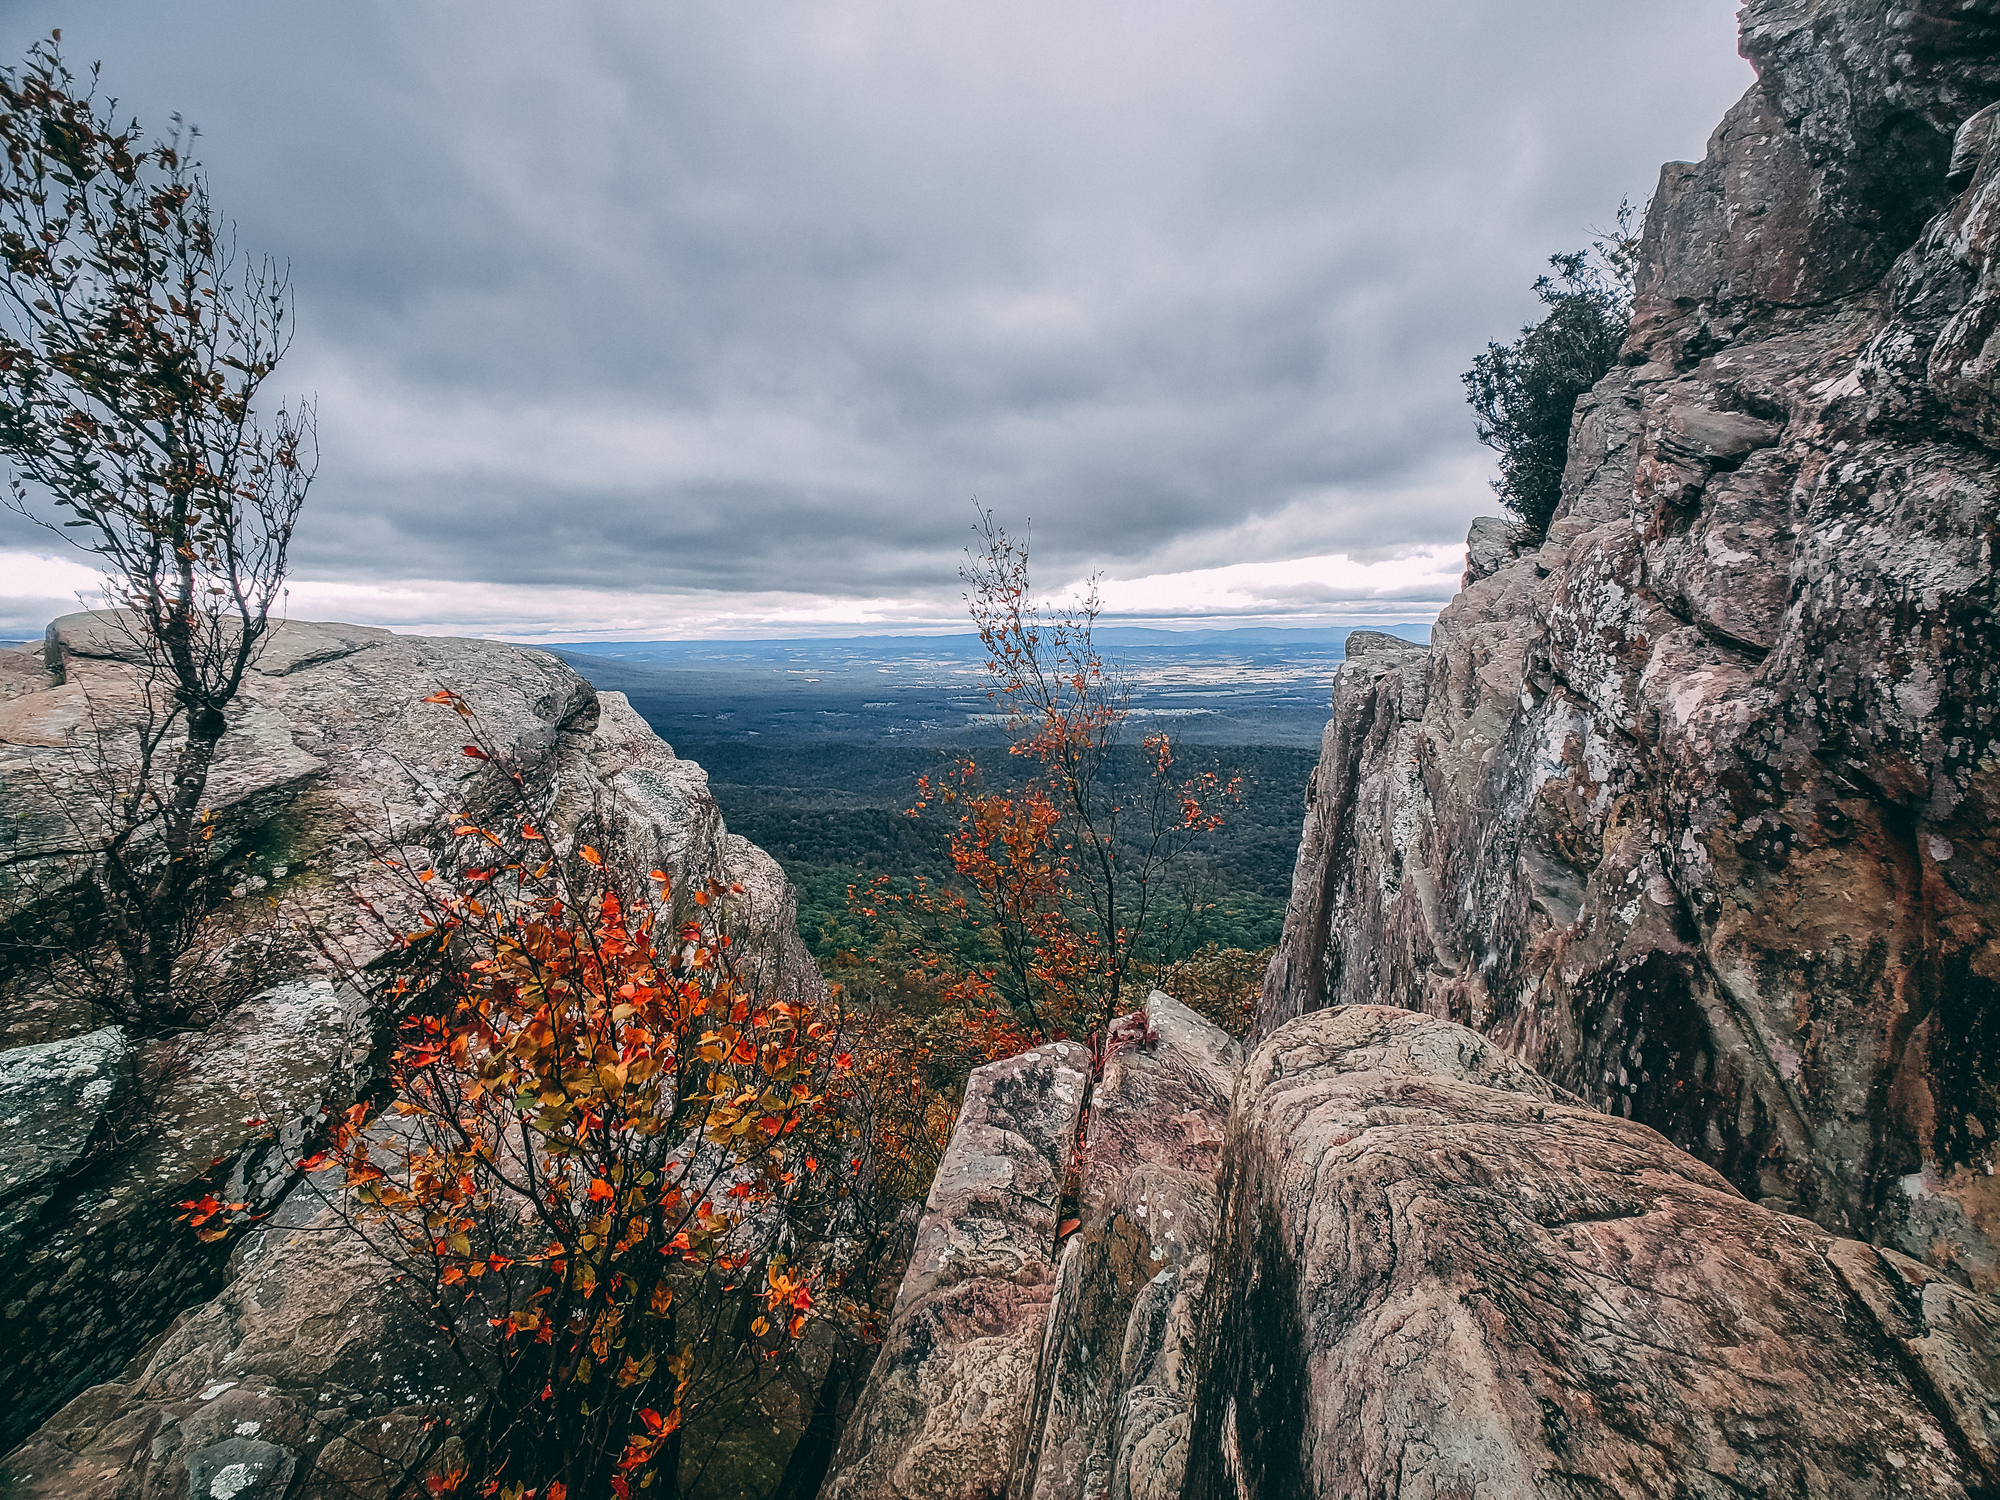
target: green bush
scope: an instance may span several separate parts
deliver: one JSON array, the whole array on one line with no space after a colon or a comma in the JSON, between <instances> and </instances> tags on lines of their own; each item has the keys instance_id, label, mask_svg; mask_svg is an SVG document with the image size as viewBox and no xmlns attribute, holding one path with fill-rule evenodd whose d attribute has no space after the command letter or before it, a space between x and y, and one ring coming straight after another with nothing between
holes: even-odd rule
<instances>
[{"instance_id":1,"label":"green bush","mask_svg":"<svg viewBox=\"0 0 2000 1500\"><path fill-rule=\"evenodd\" d=\"M1498 453L1501 476L1493 485L1503 504L1538 537L1544 534L1559 502L1575 402L1611 369L1628 328L1637 242L1630 232L1633 209L1621 203L1615 232L1599 237L1589 249L1550 257L1554 274L1539 277L1533 288L1549 312L1508 345L1490 343L1462 378L1475 413L1478 439Z\"/></svg>"}]
</instances>

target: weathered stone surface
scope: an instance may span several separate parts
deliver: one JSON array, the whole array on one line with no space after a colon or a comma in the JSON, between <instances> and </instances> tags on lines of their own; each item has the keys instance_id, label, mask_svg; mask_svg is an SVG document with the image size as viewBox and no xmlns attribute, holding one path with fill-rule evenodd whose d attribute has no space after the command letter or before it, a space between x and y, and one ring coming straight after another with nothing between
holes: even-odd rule
<instances>
[{"instance_id":1,"label":"weathered stone surface","mask_svg":"<svg viewBox=\"0 0 2000 1500\"><path fill-rule=\"evenodd\" d=\"M1911 1255L1980 1290L2000 1287L2000 694L1994 541L2000 534L2000 155L1977 127L1960 138L1958 176L1945 180L1960 125L2000 97L2000 3L1760 2L1743 11L1743 44L1761 79L1718 129L1704 163L1668 166L1645 226L1638 301L1622 364L1577 405L1562 503L1541 547L1469 580L1422 650L1362 654L1342 667L1310 804L1283 944L1267 976L1260 1034L1328 1003L1390 1002L1468 1024L1597 1106L1654 1126L1757 1200Z\"/></svg>"},{"instance_id":2,"label":"weathered stone surface","mask_svg":"<svg viewBox=\"0 0 2000 1500\"><path fill-rule=\"evenodd\" d=\"M1190 1342L1194 1311L1205 1283L1215 1219L1214 1182L1241 1050L1228 1035L1162 992L1153 991L1143 1012L1155 1040L1123 1043L1112 1049L1091 1099L1079 1197L1079 1230L1064 1243L1033 1403L1034 1438L1016 1468L1010 1493L1024 1500L1150 1500L1178 1495L1192 1382Z\"/></svg>"},{"instance_id":3,"label":"weathered stone surface","mask_svg":"<svg viewBox=\"0 0 2000 1500\"><path fill-rule=\"evenodd\" d=\"M373 860L384 851L435 859L447 814L477 810L493 796L492 774L460 751L468 736L457 716L421 700L441 686L460 692L478 712L480 728L548 808L547 826L573 836L584 829L638 873L663 867L683 886L719 878L744 885L729 918L775 986L818 998L818 973L797 937L791 893L774 862L725 830L700 767L678 759L617 694L600 694L553 656L490 642L407 637L361 627L290 622L276 628L234 711L210 789L231 896L217 920L267 932L273 909L360 964L380 950L386 928L358 916L356 894L392 912L396 887ZM263 1212L292 1185L287 1163L327 1106L348 1103L365 1076L376 1024L357 996L328 984L301 943L299 979L266 989L203 1031L134 1048L146 1109L101 1121L90 1170L51 1181L40 1205L7 1204L19 1253L0 1253L0 1451L85 1386L112 1376L177 1313L216 1295L227 1247L201 1245L177 1219L179 1201L208 1191ZM130 644L106 616L82 614L56 621L42 653L0 653L0 796L12 816L0 833L16 849L58 837L66 826L65 804L87 781L99 726L114 725L131 704ZM0 1022L7 1042L62 1042L99 1024L86 1008L34 1001ZM60 886L65 867L56 859L51 880L15 879L0 897L18 907Z\"/></svg>"},{"instance_id":4,"label":"weathered stone surface","mask_svg":"<svg viewBox=\"0 0 2000 1500\"><path fill-rule=\"evenodd\" d=\"M1059 1042L975 1070L932 1189L884 1341L843 1437L822 1494L827 1499L994 1500L1004 1492L1028 1445L1034 1380L1056 1276L1053 1254L1064 1181L1073 1157L1089 1079L1088 1053L1079 1044Z\"/></svg>"},{"instance_id":5,"label":"weathered stone surface","mask_svg":"<svg viewBox=\"0 0 2000 1500\"><path fill-rule=\"evenodd\" d=\"M95 1138L102 1122L130 1084L127 1043L123 1029L113 1026L61 1041L0 1052L0 1256L10 1254L37 1210L46 1203Z\"/></svg>"},{"instance_id":6,"label":"weathered stone surface","mask_svg":"<svg viewBox=\"0 0 2000 1500\"><path fill-rule=\"evenodd\" d=\"M1467 563L1463 583L1467 585L1476 580L1490 576L1519 557L1524 540L1520 524L1495 517L1479 517L1472 522L1467 539Z\"/></svg>"},{"instance_id":7,"label":"weathered stone surface","mask_svg":"<svg viewBox=\"0 0 2000 1500\"><path fill-rule=\"evenodd\" d=\"M1590 1108L1469 1029L1389 1007L1353 1006L1291 1020L1257 1048L1247 1065L1227 1143L1223 1222L1202 1315L1203 1370L1189 1445L1189 1499L1321 1496L1659 1497L1973 1495L1991 1492L2000 1379L2000 1315L1991 1303L1903 1256L1831 1237L1808 1222L1751 1205L1721 1177L1639 1124Z\"/></svg>"},{"instance_id":8,"label":"weathered stone surface","mask_svg":"<svg viewBox=\"0 0 2000 1500\"><path fill-rule=\"evenodd\" d=\"M293 1193L233 1257L231 1282L221 1296L184 1316L115 1382L92 1387L55 1414L36 1435L0 1463L0 1491L10 1496L100 1500L190 1496L221 1500L233 1484L242 1496L347 1497L387 1499L418 1477L452 1468L457 1430L478 1416L492 1377L487 1351L477 1344L452 1345L412 1308L388 1264L348 1227L342 1212L306 1190Z\"/></svg>"},{"instance_id":9,"label":"weathered stone surface","mask_svg":"<svg viewBox=\"0 0 2000 1500\"><path fill-rule=\"evenodd\" d=\"M353 1076L372 1050L373 1027L359 996L315 978L277 986L252 998L207 1031L141 1045L136 1073L152 1080L153 1097L106 1119L98 1163L85 1174L53 1182L36 1211L11 1220L16 1237L34 1236L0 1262L0 1313L11 1336L5 1389L22 1397L14 1411L0 1418L0 1442L16 1442L66 1394L117 1372L143 1340L176 1312L214 1291L228 1247L202 1244L179 1220L179 1202L208 1190L256 1215L271 1211L296 1180L292 1166L331 1101L351 1098ZM0 1068L26 1050L0 1054Z\"/></svg>"}]
</instances>

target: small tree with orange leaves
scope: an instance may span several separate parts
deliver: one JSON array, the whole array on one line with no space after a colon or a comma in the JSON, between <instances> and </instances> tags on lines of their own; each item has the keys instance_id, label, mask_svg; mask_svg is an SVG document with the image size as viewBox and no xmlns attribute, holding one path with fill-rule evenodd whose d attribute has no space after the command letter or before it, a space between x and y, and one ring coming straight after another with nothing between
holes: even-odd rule
<instances>
[{"instance_id":1,"label":"small tree with orange leaves","mask_svg":"<svg viewBox=\"0 0 2000 1500\"><path fill-rule=\"evenodd\" d=\"M990 788L974 756L963 756L940 775L921 778L915 814L944 809L957 817L949 848L957 880L939 889L920 881L911 892L879 879L857 898L864 909L897 908L907 940L887 958L933 974L939 1003L968 1015L1004 1002L1035 1037L1053 1032L1084 1037L1101 1055L1103 1030L1123 1006L1135 971L1166 956L1177 919L1191 909L1185 857L1222 823L1222 807L1241 799L1240 781L1207 769L1182 775L1168 734L1146 734L1138 746L1139 776L1114 768L1131 717L1127 693L1093 639L1101 607L1094 586L1075 607L1046 613L1031 596L1028 552L983 509L979 514L980 547L962 569L970 611L986 649L991 697L1006 714L1010 755L1026 762L1027 775L1012 789Z\"/></svg>"}]
</instances>

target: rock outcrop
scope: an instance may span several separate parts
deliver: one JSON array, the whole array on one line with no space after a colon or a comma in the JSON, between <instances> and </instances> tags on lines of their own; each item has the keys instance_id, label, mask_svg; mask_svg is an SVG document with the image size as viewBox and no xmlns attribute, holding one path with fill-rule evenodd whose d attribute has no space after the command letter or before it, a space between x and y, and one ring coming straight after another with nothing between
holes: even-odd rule
<instances>
[{"instance_id":1,"label":"rock outcrop","mask_svg":"<svg viewBox=\"0 0 2000 1500\"><path fill-rule=\"evenodd\" d=\"M1191 1346L1216 1218L1215 1178L1240 1051L1228 1035L1157 990L1143 1011L1122 1024L1093 1091L1086 1049L1064 1042L975 1070L929 1203L882 1351L850 1418L823 1495L828 1500L1165 1500L1180 1493L1194 1374ZM1064 1182L1072 1167L1086 1094L1090 1105L1076 1187L1076 1222L1057 1244Z\"/></svg>"},{"instance_id":2,"label":"rock outcrop","mask_svg":"<svg viewBox=\"0 0 2000 1500\"><path fill-rule=\"evenodd\" d=\"M1147 999L1145 1030L1152 1034L1113 1046L1092 1096L1078 1194L1078 1230L1065 1241L1032 1404L1034 1431L1014 1467L1009 1494L1020 1500L1169 1500L1180 1493L1193 1381L1192 1341L1195 1312L1206 1284L1216 1216L1215 1179L1241 1049L1224 1032L1157 990Z\"/></svg>"},{"instance_id":3,"label":"rock outcrop","mask_svg":"<svg viewBox=\"0 0 2000 1500\"><path fill-rule=\"evenodd\" d=\"M1054 1254L1064 1183L1073 1158L1089 1079L1088 1053L1081 1045L1059 1042L972 1071L954 1130L933 1184L882 1346L844 1434L824 1494L830 1500L861 1496L936 1497L940 1500L984 1500L999 1493L1026 1443L1032 1387L1056 1276Z\"/></svg>"},{"instance_id":4,"label":"rock outcrop","mask_svg":"<svg viewBox=\"0 0 2000 1500\"><path fill-rule=\"evenodd\" d=\"M1237 1500L1458 1495L1713 1500L1742 1495L1975 1497L2000 1485L2000 1306L1919 1262L1760 1206L1651 1128L1590 1106L1469 1028L1394 1007L1344 1006L1293 1019L1242 1062L1233 1042L1158 993L1147 1004L1155 1040L1115 1048L1091 1099L1076 1229L1048 1261L1060 1164L1075 1127L1068 1080L1045 1049L976 1072L880 1362L859 1399L824 1495L849 1500Z\"/></svg>"},{"instance_id":5,"label":"rock outcrop","mask_svg":"<svg viewBox=\"0 0 2000 1500\"><path fill-rule=\"evenodd\" d=\"M618 694L600 694L553 656L491 642L407 637L361 627L292 623L277 628L236 704L211 785L219 857L232 880L214 924L241 935L242 965L269 961L282 973L192 1034L134 1042L57 987L7 1015L0 1069L0 1200L9 1221L0 1249L0 1451L11 1448L72 1397L78 1398L9 1470L8 1493L119 1493L197 1453L159 1427L251 1401L230 1354L255 1373L291 1416L237 1414L289 1454L296 1484L317 1484L334 1471L296 1440L310 1431L331 1445L340 1431L307 1397L333 1380L319 1345L338 1342L353 1363L339 1407L384 1421L369 1370L423 1364L428 1355L396 1343L392 1318L363 1318L372 1333L334 1335L370 1296L361 1247L339 1245L332 1226L304 1224L290 1164L328 1108L347 1104L366 1083L380 1038L363 996L334 982L300 933L362 965L381 947L386 929L360 915L357 896L386 907L395 893L376 859L442 843L444 815L478 807L489 792L456 717L421 700L447 686L474 705L482 731L548 807L550 829L590 825L643 871L657 865L684 879L728 878L744 887L731 916L775 987L819 991L818 972L798 939L791 892L775 862L724 828L699 765L678 759ZM87 793L99 727L115 727L133 692L128 642L106 616L78 615L54 623L45 650L0 652L0 793L10 851L64 845L65 797ZM260 1279L246 1284L248 1251L227 1287L229 1245L204 1246L179 1222L179 1202L209 1190L288 1226L296 1241L262 1236ZM32 923L36 900L60 900L73 874L59 857L7 870L6 901ZM213 1369L200 1385L235 1379L229 1398L205 1398L172 1370ZM167 1352L141 1351L181 1314Z\"/></svg>"},{"instance_id":6,"label":"rock outcrop","mask_svg":"<svg viewBox=\"0 0 2000 1500\"><path fill-rule=\"evenodd\" d=\"M1428 650L1383 640L1342 667L1313 787L1284 941L1266 980L1259 1034L1327 1005L1388 1002L1467 1024L1597 1107L1655 1127L1759 1202L1902 1252L1982 1291L2000 1284L2000 649L1994 550L2000 534L2000 143L2000 3L1757 0L1742 12L1742 44L1760 79L1717 129L1703 162L1665 167L1645 225L1633 326L1619 366L1577 405L1561 506L1538 548L1488 522L1474 526L1464 590L1439 619Z\"/></svg>"},{"instance_id":7,"label":"rock outcrop","mask_svg":"<svg viewBox=\"0 0 2000 1500\"><path fill-rule=\"evenodd\" d=\"M2000 691L1994 548L2000 529L2000 0L1753 0L1740 19L1758 79L1694 164L1669 164L1647 215L1632 328L1618 367L1577 405L1561 505L1544 538L1492 519L1473 526L1463 588L1424 647L1363 631L1350 638L1314 778L1283 942L1266 978L1254 1054L1236 1085L1222 1166L1167 1122L1219 1118L1224 1052L1153 1080L1136 1155L1098 1114L1139 1076L1114 1058L1094 1099L1076 1235L1064 1246L1035 1387L996 1421L1031 1435L1011 1472L966 1474L959 1490L857 1481L841 1495L1070 1497L1987 1495L2000 1477ZM1170 1200L1195 1237L1169 1249L1136 1210ZM1162 1250L1183 1255L1171 1276L1132 1276Z\"/></svg>"},{"instance_id":8,"label":"rock outcrop","mask_svg":"<svg viewBox=\"0 0 2000 1500\"><path fill-rule=\"evenodd\" d=\"M1314 1013L1281 1026L1249 1059L1228 1136L1225 1215L1202 1317L1203 1369L1189 1446L1188 1500L1288 1500L1301 1496L1653 1497L1983 1495L2000 1478L2000 1309L1928 1268L1749 1203L1719 1175L1642 1126L1587 1106L1467 1028L1392 1008L1359 1006Z\"/></svg>"}]
</instances>

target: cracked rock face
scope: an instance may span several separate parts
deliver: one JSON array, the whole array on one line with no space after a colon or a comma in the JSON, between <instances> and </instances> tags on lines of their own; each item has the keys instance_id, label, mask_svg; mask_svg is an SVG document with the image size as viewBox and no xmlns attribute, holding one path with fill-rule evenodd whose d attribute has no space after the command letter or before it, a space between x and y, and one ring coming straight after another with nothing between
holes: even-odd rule
<instances>
[{"instance_id":1,"label":"cracked rock face","mask_svg":"<svg viewBox=\"0 0 2000 1500\"><path fill-rule=\"evenodd\" d=\"M1056 1279L1054 1249L1065 1176L1071 1164L1089 1080L1089 1055L1079 1043L1057 1042L972 1071L956 1124L932 1187L882 1346L854 1409L821 1494L828 1500L992 1500L1001 1494L1028 1440L1035 1372Z\"/></svg>"},{"instance_id":2,"label":"cracked rock face","mask_svg":"<svg viewBox=\"0 0 2000 1500\"><path fill-rule=\"evenodd\" d=\"M1701 164L1668 164L1646 222L1633 326L1619 366L1577 405L1562 503L1543 543L1514 557L1476 526L1465 585L1423 649L1382 643L1342 667L1314 780L1283 943L1267 976L1259 1034L1329 1004L1395 1004L1469 1025L1596 1107L1656 1128L1756 1201L1902 1252L1982 1292L2000 1284L2000 644L1994 552L2000 537L2000 159L2000 3L1758 2L1742 12L1743 46L1761 78L1718 128Z\"/></svg>"},{"instance_id":3,"label":"cracked rock face","mask_svg":"<svg viewBox=\"0 0 2000 1500\"><path fill-rule=\"evenodd\" d=\"M491 1381L490 1352L476 1341L447 1341L412 1312L390 1265L348 1227L345 1214L305 1188L292 1194L234 1256L231 1282L220 1297L187 1313L116 1381L96 1386L74 1399L0 1465L0 1490L11 1496L106 1500L179 1495L194 1500L282 1500L287 1496L386 1500L427 1476L457 1467L458 1429L478 1415Z\"/></svg>"},{"instance_id":4,"label":"cracked rock face","mask_svg":"<svg viewBox=\"0 0 2000 1500\"><path fill-rule=\"evenodd\" d=\"M1241 1049L1224 1032L1160 991L1151 993L1144 1010L1156 1040L1114 1047L1092 1096L1079 1196L1079 1229L1064 1244L1040 1362L1031 1422L1032 1440L1017 1464L1009 1493L1023 1500L1171 1500L1179 1495L1187 1448L1188 1406L1192 1398L1194 1312L1209 1276L1209 1250L1215 1228L1215 1179Z\"/></svg>"},{"instance_id":5,"label":"cracked rock face","mask_svg":"<svg viewBox=\"0 0 2000 1500\"><path fill-rule=\"evenodd\" d=\"M35 1210L45 1204L93 1141L106 1114L114 1108L129 1082L126 1065L129 1050L123 1029L113 1026L56 1042L0 1051L0 1217L0 1256L11 1252Z\"/></svg>"},{"instance_id":6,"label":"cracked rock face","mask_svg":"<svg viewBox=\"0 0 2000 1500\"><path fill-rule=\"evenodd\" d=\"M1202 1372L1189 1442L1188 1500L1469 1495L1714 1500L1751 1494L1851 1497L1980 1495L2000 1479L2000 1312L1928 1267L1751 1204L1720 1176L1641 1125L1591 1108L1469 1029L1406 1011L1357 1005L1295 1018L1264 1041L1247 1063L1226 1147L1222 1220L1201 1318Z\"/></svg>"},{"instance_id":7,"label":"cracked rock face","mask_svg":"<svg viewBox=\"0 0 2000 1500\"><path fill-rule=\"evenodd\" d=\"M1089 1077L1088 1053L1077 1043L1057 1043L975 1071L929 1202L881 1354L856 1404L822 1497L878 1500L1173 1500L1181 1494L1195 1376L1193 1335L1216 1225L1215 1178L1242 1052L1230 1036L1162 992L1152 992L1141 1023L1122 1017L1090 1101L1075 1226L1057 1251L1058 1212Z\"/></svg>"}]
</instances>

